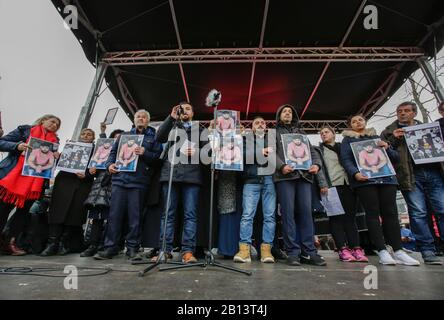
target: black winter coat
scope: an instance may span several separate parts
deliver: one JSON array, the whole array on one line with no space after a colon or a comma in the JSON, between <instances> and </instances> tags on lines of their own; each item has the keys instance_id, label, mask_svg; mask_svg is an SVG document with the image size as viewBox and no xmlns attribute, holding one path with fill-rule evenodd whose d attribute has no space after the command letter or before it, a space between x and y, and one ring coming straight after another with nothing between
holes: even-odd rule
<instances>
[{"instance_id":1,"label":"black winter coat","mask_svg":"<svg viewBox=\"0 0 444 320\"><path fill-rule=\"evenodd\" d=\"M281 137L282 134L294 133L305 134L302 130L299 129L299 120L296 109L290 105L283 105L277 110L276 117L276 148L277 152L276 159L276 171L274 177L274 181L277 182L288 180L294 180L302 178L308 182L313 183L314 179L314 175L304 170L296 170L286 175L283 174L281 170L286 165L285 162L284 150L283 149ZM283 124L280 120L280 115L282 110L287 107L291 108L293 112L293 119L291 124L287 125ZM310 145L310 150L312 161L312 165L317 165L321 170L322 166L322 162L319 155Z\"/></svg>"},{"instance_id":2,"label":"black winter coat","mask_svg":"<svg viewBox=\"0 0 444 320\"><path fill-rule=\"evenodd\" d=\"M110 206L111 189L111 175L107 172L109 171L101 170L96 174L96 177L92 185L91 190L84 204L88 210L97 207L101 208L105 208Z\"/></svg>"},{"instance_id":3,"label":"black winter coat","mask_svg":"<svg viewBox=\"0 0 444 320\"><path fill-rule=\"evenodd\" d=\"M161 182L168 182L169 180L171 164L168 159L169 149L173 146L174 134L174 128L178 125L178 131L186 134L189 141L193 141L192 137L196 136L200 139L201 130L198 125L193 125L188 128L184 128L181 123L177 122L169 115L164 121L157 131L156 140L161 143L167 143L163 153L163 162L160 179ZM178 182L196 184L202 185L203 181L203 165L201 164L199 158L199 163L197 164L187 163L181 163L179 162L174 165L173 178L173 182ZM195 147L196 151L195 157L199 157L200 151L208 141L199 141L199 148ZM177 150L176 155L178 161L180 154L180 146L176 146ZM179 141L180 132L176 141ZM168 139L171 134L171 140Z\"/></svg>"}]
</instances>

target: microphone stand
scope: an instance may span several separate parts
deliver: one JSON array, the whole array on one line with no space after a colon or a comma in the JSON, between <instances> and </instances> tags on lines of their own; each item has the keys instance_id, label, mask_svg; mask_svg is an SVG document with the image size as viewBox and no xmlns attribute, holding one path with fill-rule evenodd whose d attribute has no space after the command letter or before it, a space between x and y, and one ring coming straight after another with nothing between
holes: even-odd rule
<instances>
[{"instance_id":1,"label":"microphone stand","mask_svg":"<svg viewBox=\"0 0 444 320\"><path fill-rule=\"evenodd\" d=\"M182 108L178 108L176 115L177 117L176 119L173 144L173 152L172 159L170 167L170 174L168 184L167 200L166 201L164 219L162 246L155 262L147 261L136 261L132 262L132 265L147 264L152 264L147 267L139 272L139 277L143 277L146 273L158 266L165 264L174 265L167 267L160 267L158 271L164 271L174 269L181 269L195 267L199 266L201 267L205 267L205 262L188 264L181 262L167 261L166 248L166 232L168 220L171 194L173 175L177 149L176 145L178 133L178 122L181 123L180 115Z\"/></svg>"},{"instance_id":2,"label":"microphone stand","mask_svg":"<svg viewBox=\"0 0 444 320\"><path fill-rule=\"evenodd\" d=\"M216 104L214 107L214 126L213 130L212 151L211 176L211 185L210 204L210 208L209 233L209 238L208 249L204 251L205 253L205 267L209 266L213 266L237 272L242 273L248 275L252 275L251 271L244 270L217 262L212 252L213 224L214 191L215 171L215 151L214 153L215 145L215 136L217 133L216 126L218 105Z\"/></svg>"}]
</instances>

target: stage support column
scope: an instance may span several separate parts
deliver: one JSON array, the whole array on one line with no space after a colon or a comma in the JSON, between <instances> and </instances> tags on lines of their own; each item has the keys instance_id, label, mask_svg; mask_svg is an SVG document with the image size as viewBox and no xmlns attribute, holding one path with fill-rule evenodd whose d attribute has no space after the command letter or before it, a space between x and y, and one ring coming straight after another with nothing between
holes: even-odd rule
<instances>
[{"instance_id":1,"label":"stage support column","mask_svg":"<svg viewBox=\"0 0 444 320\"><path fill-rule=\"evenodd\" d=\"M72 136L72 140L77 141L80 135L81 130L89 125L89 122L94 109L104 77L107 69L107 64L101 62L96 70L95 76L88 95L84 106L81 109L74 131Z\"/></svg>"},{"instance_id":2,"label":"stage support column","mask_svg":"<svg viewBox=\"0 0 444 320\"><path fill-rule=\"evenodd\" d=\"M423 73L426 79L428 84L434 95L439 104L440 103L444 101L444 90L442 85L438 77L435 77L435 72L429 62L426 58L418 58L417 62Z\"/></svg>"}]
</instances>

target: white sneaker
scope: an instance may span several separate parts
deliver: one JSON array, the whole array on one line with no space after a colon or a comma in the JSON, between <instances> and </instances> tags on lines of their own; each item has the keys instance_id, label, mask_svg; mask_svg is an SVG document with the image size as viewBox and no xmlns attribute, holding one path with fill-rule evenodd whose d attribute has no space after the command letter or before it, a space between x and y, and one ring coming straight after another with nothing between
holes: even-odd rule
<instances>
[{"instance_id":1,"label":"white sneaker","mask_svg":"<svg viewBox=\"0 0 444 320\"><path fill-rule=\"evenodd\" d=\"M396 262L392 257L387 250L382 250L377 253L379 257L380 258L379 263L385 265L396 265Z\"/></svg>"},{"instance_id":2,"label":"white sneaker","mask_svg":"<svg viewBox=\"0 0 444 320\"><path fill-rule=\"evenodd\" d=\"M395 260L396 258L396 263L409 266L419 266L420 264L420 262L411 257L405 252L403 250L399 250L394 253Z\"/></svg>"}]
</instances>

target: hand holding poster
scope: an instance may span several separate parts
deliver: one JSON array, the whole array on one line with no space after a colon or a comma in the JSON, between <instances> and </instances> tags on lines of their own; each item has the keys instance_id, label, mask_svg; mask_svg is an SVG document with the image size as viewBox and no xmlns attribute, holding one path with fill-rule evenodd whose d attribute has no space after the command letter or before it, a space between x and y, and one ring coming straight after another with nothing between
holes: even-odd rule
<instances>
[{"instance_id":1,"label":"hand holding poster","mask_svg":"<svg viewBox=\"0 0 444 320\"><path fill-rule=\"evenodd\" d=\"M128 172L135 172L136 170L139 156L136 153L136 148L141 146L143 142L143 135L121 135L120 139L117 153L116 166L119 171Z\"/></svg>"},{"instance_id":2,"label":"hand holding poster","mask_svg":"<svg viewBox=\"0 0 444 320\"><path fill-rule=\"evenodd\" d=\"M25 160L24 165L22 171L22 175L25 176L39 177L47 179L51 179L54 175L55 163L56 163L54 155L58 148L58 144L53 143L35 138L31 137L28 144L29 144L31 148L27 149L25 155Z\"/></svg>"},{"instance_id":3,"label":"hand holding poster","mask_svg":"<svg viewBox=\"0 0 444 320\"><path fill-rule=\"evenodd\" d=\"M90 162L88 166L88 168L90 168L94 167L98 169L106 169L105 164L109 156L116 139L108 138L102 138L98 139L92 156Z\"/></svg>"},{"instance_id":4,"label":"hand holding poster","mask_svg":"<svg viewBox=\"0 0 444 320\"><path fill-rule=\"evenodd\" d=\"M285 163L291 167L296 170L309 170L312 164L310 148L309 142L307 136L300 134L282 134L281 137L285 160Z\"/></svg>"},{"instance_id":5,"label":"hand holding poster","mask_svg":"<svg viewBox=\"0 0 444 320\"><path fill-rule=\"evenodd\" d=\"M58 164L56 169L67 172L76 173L85 173L93 147L93 144L88 143L74 142L67 142L60 157Z\"/></svg>"},{"instance_id":6,"label":"hand holding poster","mask_svg":"<svg viewBox=\"0 0 444 320\"><path fill-rule=\"evenodd\" d=\"M351 143L351 148L357 164L358 170L364 175L370 178L376 178L395 175L395 171L386 152L386 151L383 147L379 147L378 144L379 139L373 139Z\"/></svg>"},{"instance_id":7,"label":"hand holding poster","mask_svg":"<svg viewBox=\"0 0 444 320\"><path fill-rule=\"evenodd\" d=\"M406 142L410 153L416 165L419 164L439 162L444 162L444 144L441 129L439 123L435 122L433 123L429 123L406 127L404 129Z\"/></svg>"}]
</instances>

